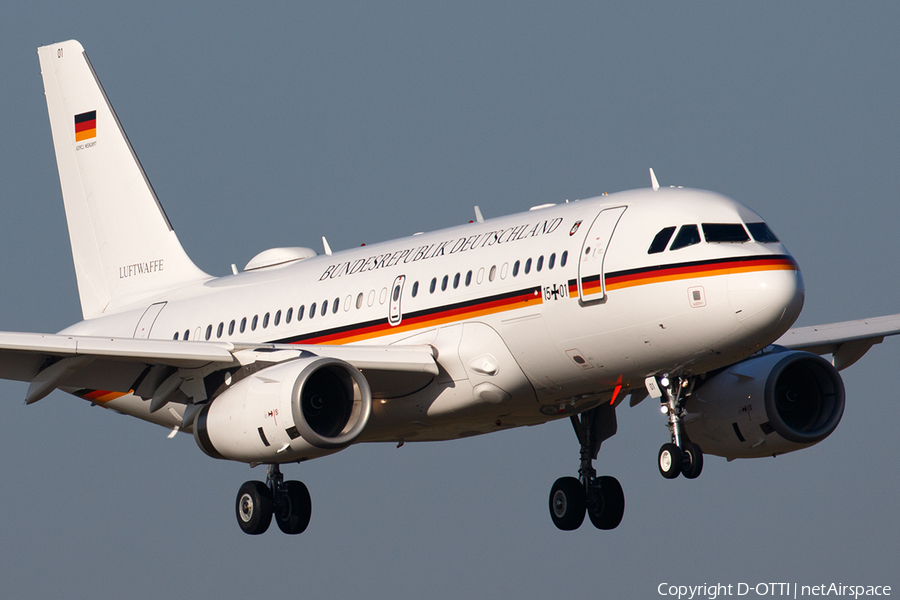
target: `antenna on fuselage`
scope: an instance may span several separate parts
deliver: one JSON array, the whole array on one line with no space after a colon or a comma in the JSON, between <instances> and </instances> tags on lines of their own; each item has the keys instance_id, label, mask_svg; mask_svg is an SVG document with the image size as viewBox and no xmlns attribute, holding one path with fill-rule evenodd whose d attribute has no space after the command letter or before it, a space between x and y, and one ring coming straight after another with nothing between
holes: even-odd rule
<instances>
[{"instance_id":1,"label":"antenna on fuselage","mask_svg":"<svg viewBox=\"0 0 900 600\"><path fill-rule=\"evenodd\" d=\"M329 245L325 236L322 236L322 239L324 251L326 255L330 256L332 255L332 251Z\"/></svg>"},{"instance_id":2,"label":"antenna on fuselage","mask_svg":"<svg viewBox=\"0 0 900 600\"><path fill-rule=\"evenodd\" d=\"M484 221L484 218L479 207L480 206L474 206L474 210L476 218L476 221L480 223Z\"/></svg>"},{"instance_id":3,"label":"antenna on fuselage","mask_svg":"<svg viewBox=\"0 0 900 600\"><path fill-rule=\"evenodd\" d=\"M651 184L653 191L658 191L659 187L659 183L652 167L648 169L650 174L651 180Z\"/></svg>"}]
</instances>

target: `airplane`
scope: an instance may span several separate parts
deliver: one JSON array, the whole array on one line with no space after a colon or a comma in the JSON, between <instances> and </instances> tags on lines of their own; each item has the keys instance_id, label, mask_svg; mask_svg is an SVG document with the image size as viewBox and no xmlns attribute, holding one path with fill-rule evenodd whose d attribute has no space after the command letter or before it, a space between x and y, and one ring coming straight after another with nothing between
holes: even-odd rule
<instances>
[{"instance_id":1,"label":"airplane","mask_svg":"<svg viewBox=\"0 0 900 600\"><path fill-rule=\"evenodd\" d=\"M658 452L657 469L666 479L699 477L705 454L733 459L775 456L813 446L830 435L841 421L846 395L840 373L886 337L900 333L900 315L792 329L805 301L800 267L760 215L741 203L710 191L660 186L651 168L651 187L558 204L544 204L514 215L485 220L477 206L473 221L459 226L335 252L323 238L324 254L305 247L273 248L254 256L241 271L217 277L201 271L185 253L80 42L71 40L38 49L83 318L57 334L0 332L0 378L29 382L25 402L30 405L58 389L105 408L192 435L201 450L213 458L267 466L266 481L248 481L238 488L235 516L245 534L264 534L273 519L285 534L301 534L311 521L311 496L303 482L284 479L280 466L326 456L361 442L403 443L457 439L569 418L581 449L578 475L559 478L551 487L548 510L556 528L574 531L588 518L597 529L615 529L624 517L624 492L615 477L598 475L593 465L603 442L616 434L616 408L650 399L659 403L670 433Z\"/></svg>"}]
</instances>

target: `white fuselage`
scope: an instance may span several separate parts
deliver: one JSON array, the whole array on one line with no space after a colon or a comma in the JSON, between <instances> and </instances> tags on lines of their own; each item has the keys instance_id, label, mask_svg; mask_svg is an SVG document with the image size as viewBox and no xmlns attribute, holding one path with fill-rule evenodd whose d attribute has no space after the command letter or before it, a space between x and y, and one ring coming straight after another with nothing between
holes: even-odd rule
<instances>
[{"instance_id":1,"label":"white fuselage","mask_svg":"<svg viewBox=\"0 0 900 600\"><path fill-rule=\"evenodd\" d=\"M697 243L653 253L647 252L660 230L686 225L763 223L761 218L741 204L711 192L677 189L647 190L623 192L531 211L221 277L175 291L132 309L80 322L62 332L73 334L247 343L344 344L427 344L435 347L441 374L429 380L410 380L380 394L362 441L449 439L537 423L583 411L602 402L620 403L630 390L642 391L646 376L663 372L695 375L728 365L760 350L783 334L798 316L804 298L800 271L780 242L709 242L703 235ZM130 394L105 394L103 390L71 390L99 404L170 427L181 424L182 407L149 414L148 402ZM141 321L150 304L161 304L148 312L159 316ZM153 277L154 271L129 276Z\"/></svg>"}]
</instances>

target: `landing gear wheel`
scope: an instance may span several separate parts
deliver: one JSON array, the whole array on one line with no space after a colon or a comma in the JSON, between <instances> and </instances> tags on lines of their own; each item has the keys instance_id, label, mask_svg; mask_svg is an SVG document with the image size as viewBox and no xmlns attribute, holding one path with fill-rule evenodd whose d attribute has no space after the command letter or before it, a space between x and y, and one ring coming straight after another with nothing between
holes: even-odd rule
<instances>
[{"instance_id":1,"label":"landing gear wheel","mask_svg":"<svg viewBox=\"0 0 900 600\"><path fill-rule=\"evenodd\" d=\"M271 492L264 483L257 481L247 481L239 489L236 501L236 514L239 525L244 532L251 535L258 535L264 533L270 525L273 513L273 500Z\"/></svg>"},{"instance_id":2,"label":"landing gear wheel","mask_svg":"<svg viewBox=\"0 0 900 600\"><path fill-rule=\"evenodd\" d=\"M597 529L606 530L615 529L620 523L623 517L625 505L624 493L618 480L610 476L602 476L596 479L597 502L595 509L588 508L587 513L591 522Z\"/></svg>"},{"instance_id":3,"label":"landing gear wheel","mask_svg":"<svg viewBox=\"0 0 900 600\"><path fill-rule=\"evenodd\" d=\"M680 448L673 443L662 444L662 446L659 451L658 458L658 464L659 470L663 477L669 479L673 479L678 477L682 470L682 452Z\"/></svg>"},{"instance_id":4,"label":"landing gear wheel","mask_svg":"<svg viewBox=\"0 0 900 600\"><path fill-rule=\"evenodd\" d=\"M284 483L283 494L279 502L280 506L274 515L276 523L281 531L286 534L293 535L303 533L310 522L311 514L311 499L307 488L301 481L288 481Z\"/></svg>"},{"instance_id":5,"label":"landing gear wheel","mask_svg":"<svg viewBox=\"0 0 900 600\"><path fill-rule=\"evenodd\" d=\"M682 472L685 477L689 479L693 479L699 476L703 467L703 455L699 445L691 442L687 442L683 444L682 461Z\"/></svg>"},{"instance_id":6,"label":"landing gear wheel","mask_svg":"<svg viewBox=\"0 0 900 600\"><path fill-rule=\"evenodd\" d=\"M584 520L586 507L586 494L580 481L573 477L564 477L557 480L552 487L549 500L550 513L554 524L558 529L568 531L574 530L580 527Z\"/></svg>"}]
</instances>

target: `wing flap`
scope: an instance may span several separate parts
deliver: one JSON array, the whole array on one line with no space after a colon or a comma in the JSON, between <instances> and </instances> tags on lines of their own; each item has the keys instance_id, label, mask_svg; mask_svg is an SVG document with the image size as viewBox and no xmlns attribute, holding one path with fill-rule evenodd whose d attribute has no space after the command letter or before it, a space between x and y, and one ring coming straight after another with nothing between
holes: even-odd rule
<instances>
[{"instance_id":1,"label":"wing flap","mask_svg":"<svg viewBox=\"0 0 900 600\"><path fill-rule=\"evenodd\" d=\"M203 378L217 371L259 362L272 364L310 354L337 358L373 375L375 380L383 382L383 393L390 394L438 375L438 367L431 346L305 346L285 344L233 344L229 342L203 342L81 336L73 335L0 332L0 378L31 382L27 396L28 404L37 401L57 388L102 390L126 393L133 391L143 398L153 398L164 381L174 376L176 381L202 383ZM188 393L180 397L186 400L198 394Z\"/></svg>"},{"instance_id":2,"label":"wing flap","mask_svg":"<svg viewBox=\"0 0 900 600\"><path fill-rule=\"evenodd\" d=\"M274 350L305 351L318 356L327 356L346 361L361 371L370 370L397 372L421 373L437 376L439 371L434 355L435 351L431 346L417 345L372 346L366 345L349 345L343 346L327 345L265 344L248 346L248 349L270 348Z\"/></svg>"},{"instance_id":3,"label":"wing flap","mask_svg":"<svg viewBox=\"0 0 900 600\"><path fill-rule=\"evenodd\" d=\"M234 345L227 342L179 342L172 340L157 340L63 335L55 334L17 333L0 332L0 356L23 355L41 355L45 357L60 357L80 355L115 358L121 360L132 359L136 361L190 368L213 362L233 362L232 352Z\"/></svg>"}]
</instances>

